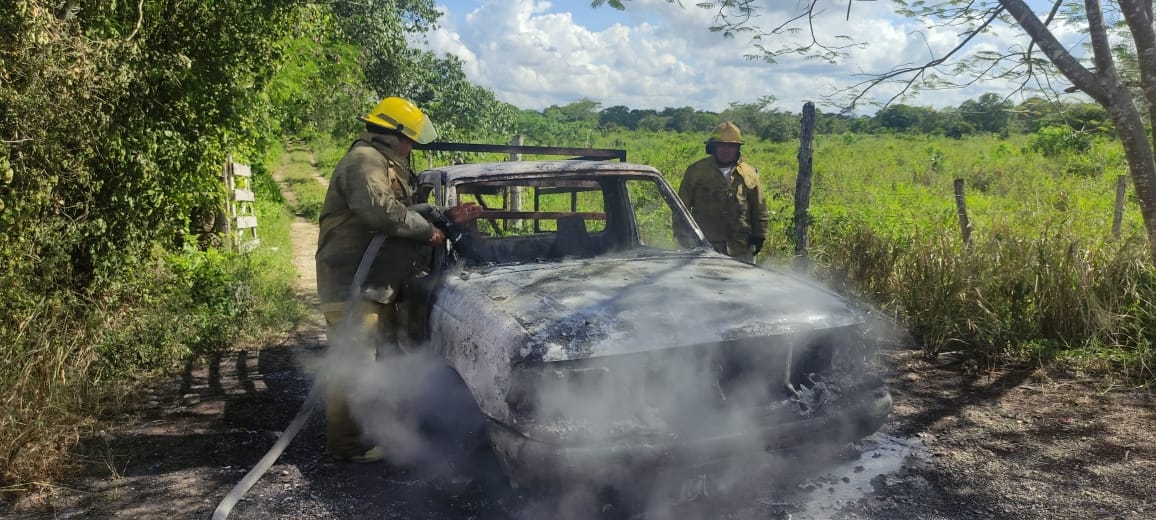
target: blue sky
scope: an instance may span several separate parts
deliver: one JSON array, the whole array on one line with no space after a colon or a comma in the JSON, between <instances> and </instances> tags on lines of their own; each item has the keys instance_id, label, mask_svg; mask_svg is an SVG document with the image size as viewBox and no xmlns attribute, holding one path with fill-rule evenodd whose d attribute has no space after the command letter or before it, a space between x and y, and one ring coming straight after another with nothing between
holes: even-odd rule
<instances>
[{"instance_id":1,"label":"blue sky","mask_svg":"<svg viewBox=\"0 0 1156 520\"><path fill-rule=\"evenodd\" d=\"M689 106L719 112L733 102L748 103L765 96L775 96L777 108L798 112L805 101L823 102L822 97L863 78L862 74L886 71L895 66L926 61L932 52L941 52L957 44L954 30L929 28L894 15L892 2L885 0L854 3L851 22L845 21L847 0L820 0L820 7L827 9L816 25L829 36L845 34L871 45L835 65L794 57L781 58L774 65L743 58L755 52L748 38L727 39L708 30L714 12L696 7L697 0L683 0L683 7L660 0L631 0L625 13L604 6L593 10L588 0L437 0L437 7L445 13L439 30L428 35L424 45L432 50L462 57L468 79L494 91L498 98L522 108L539 109L589 98L608 106L621 105L639 109ZM1010 93L1011 85L989 82L962 90L927 92L905 103L938 107L954 106L987 92ZM761 13L761 25L768 27L789 17L797 7L796 2L769 0ZM972 45L971 49L999 47L1015 41L1019 34L1009 30L998 32ZM890 98L894 89L879 88L871 98L878 100ZM1074 30L1062 35L1063 41L1077 42L1080 37Z\"/></svg>"}]
</instances>

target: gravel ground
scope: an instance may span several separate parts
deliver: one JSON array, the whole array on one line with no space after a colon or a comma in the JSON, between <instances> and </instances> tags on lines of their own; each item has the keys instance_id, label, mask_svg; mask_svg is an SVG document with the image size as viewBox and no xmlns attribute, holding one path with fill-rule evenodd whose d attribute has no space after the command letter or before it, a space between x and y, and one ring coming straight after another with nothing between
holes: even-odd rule
<instances>
[{"instance_id":1,"label":"gravel ground","mask_svg":"<svg viewBox=\"0 0 1156 520\"><path fill-rule=\"evenodd\" d=\"M469 461L432 467L337 463L324 458L321 415L316 413L278 461L235 508L231 518L423 518L456 519L507 518L861 518L866 519L927 518L1112 518L1145 519L1156 517L1156 450L1152 395L1146 392L1106 389L1086 382L1045 378L1036 371L973 376L949 360L927 361L912 352L886 352L882 357L893 370L888 380L895 394L895 412L882 432L817 462L812 454L788 460L789 476L776 463L752 468L742 481L722 484L688 476L677 493L649 503L643 512L627 510L602 497L528 495L505 485L495 460L482 451ZM91 462L83 477L7 508L4 518L210 518L218 503L275 441L306 399L309 383L293 361L317 348L321 336L298 335L291 342L191 366L184 378L156 391L136 417L83 443L77 453Z\"/></svg>"}]
</instances>

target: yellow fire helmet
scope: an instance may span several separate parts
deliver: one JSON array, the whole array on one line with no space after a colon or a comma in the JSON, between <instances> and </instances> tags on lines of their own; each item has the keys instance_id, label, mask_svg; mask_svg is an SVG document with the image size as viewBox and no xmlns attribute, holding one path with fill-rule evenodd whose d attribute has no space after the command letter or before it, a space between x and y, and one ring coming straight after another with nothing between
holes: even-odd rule
<instances>
[{"instance_id":1,"label":"yellow fire helmet","mask_svg":"<svg viewBox=\"0 0 1156 520\"><path fill-rule=\"evenodd\" d=\"M717 142L743 144L740 129L732 122L728 121L722 123L715 127L710 137L706 142L708 143Z\"/></svg>"},{"instance_id":2,"label":"yellow fire helmet","mask_svg":"<svg viewBox=\"0 0 1156 520\"><path fill-rule=\"evenodd\" d=\"M397 131L420 144L427 144L438 138L437 132L429 118L414 104L410 101L399 97L386 97L379 102L367 116L358 118L366 123Z\"/></svg>"}]
</instances>

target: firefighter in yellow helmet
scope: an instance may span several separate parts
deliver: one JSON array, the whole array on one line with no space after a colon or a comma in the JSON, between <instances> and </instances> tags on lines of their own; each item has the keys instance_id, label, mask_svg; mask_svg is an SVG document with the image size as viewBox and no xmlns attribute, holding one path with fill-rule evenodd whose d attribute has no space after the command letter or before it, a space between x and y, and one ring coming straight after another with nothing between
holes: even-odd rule
<instances>
[{"instance_id":1,"label":"firefighter in yellow helmet","mask_svg":"<svg viewBox=\"0 0 1156 520\"><path fill-rule=\"evenodd\" d=\"M744 160L741 154L742 137L738 126L729 121L718 124L705 144L708 156L690 165L685 172L678 191L680 197L689 209L708 240L717 251L751 263L764 244L769 218L760 183L758 170Z\"/></svg>"},{"instance_id":2,"label":"firefighter in yellow helmet","mask_svg":"<svg viewBox=\"0 0 1156 520\"><path fill-rule=\"evenodd\" d=\"M348 377L343 377L341 366L351 369L397 350L400 329L397 317L398 298L402 284L422 270L419 261L430 246L444 247L445 235L409 206L422 201L415 200L416 178L410 169L409 158L415 142L425 144L437 139L437 132L428 117L409 100L387 96L362 119L366 127L334 169L319 218L320 231L316 260L318 294L331 348L337 374L325 373L327 452L338 460L367 461L382 460L386 450L362 438L361 429L350 413ZM358 293L362 297L351 299L353 279L374 234L386 236ZM477 217L482 209L475 205L461 205L446 211L448 217L462 225Z\"/></svg>"}]
</instances>

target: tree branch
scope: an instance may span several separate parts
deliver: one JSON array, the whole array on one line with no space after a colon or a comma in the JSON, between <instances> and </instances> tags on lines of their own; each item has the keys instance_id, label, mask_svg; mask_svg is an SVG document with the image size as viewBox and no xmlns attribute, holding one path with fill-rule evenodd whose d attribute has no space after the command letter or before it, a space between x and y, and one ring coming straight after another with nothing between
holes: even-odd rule
<instances>
[{"instance_id":1,"label":"tree branch","mask_svg":"<svg viewBox=\"0 0 1156 520\"><path fill-rule=\"evenodd\" d=\"M1095 66L1094 75L1099 78L1101 85L1106 84L1118 75L1113 58L1113 54L1099 0L1085 0L1085 11L1088 19L1089 29L1089 35L1093 52L1093 62Z\"/></svg>"},{"instance_id":2,"label":"tree branch","mask_svg":"<svg viewBox=\"0 0 1156 520\"><path fill-rule=\"evenodd\" d=\"M130 41L134 39L140 30L142 25L143 19L143 4L144 0L138 0L138 19L135 26L133 30L127 38Z\"/></svg>"},{"instance_id":3,"label":"tree branch","mask_svg":"<svg viewBox=\"0 0 1156 520\"><path fill-rule=\"evenodd\" d=\"M1057 68L1066 77L1077 87L1102 104L1106 103L1107 91L1098 81L1095 75L1085 67L1074 57L1064 47L1039 19L1023 0L999 0L1001 5L1011 14L1032 40Z\"/></svg>"},{"instance_id":4,"label":"tree branch","mask_svg":"<svg viewBox=\"0 0 1156 520\"><path fill-rule=\"evenodd\" d=\"M1156 30L1153 26L1152 19L1152 0L1120 0L1119 3L1123 16L1131 31L1137 54L1137 58L1143 91L1144 98L1147 101L1150 121L1156 121Z\"/></svg>"},{"instance_id":5,"label":"tree branch","mask_svg":"<svg viewBox=\"0 0 1156 520\"><path fill-rule=\"evenodd\" d=\"M861 86L866 85L860 92L853 96L847 109L853 109L862 98L871 90L878 85L891 82L892 79L906 75L911 74L909 79L900 83L904 84L901 90L885 103L890 104L908 92L918 79L922 78L929 69L933 69L941 64L961 50L995 20L1003 10L1003 6L989 10L985 20L981 25L968 33L957 45L942 56L931 60L923 65L907 67L894 68L886 73L876 76L870 80L858 83L840 92L847 92L855 90Z\"/></svg>"},{"instance_id":6,"label":"tree branch","mask_svg":"<svg viewBox=\"0 0 1156 520\"><path fill-rule=\"evenodd\" d=\"M1047 18L1043 22L1044 27L1047 27L1054 19L1059 10L1063 3L1063 0L1055 0ZM1030 43L1027 50L1027 54L1029 58L1035 44L1034 39Z\"/></svg>"}]
</instances>

